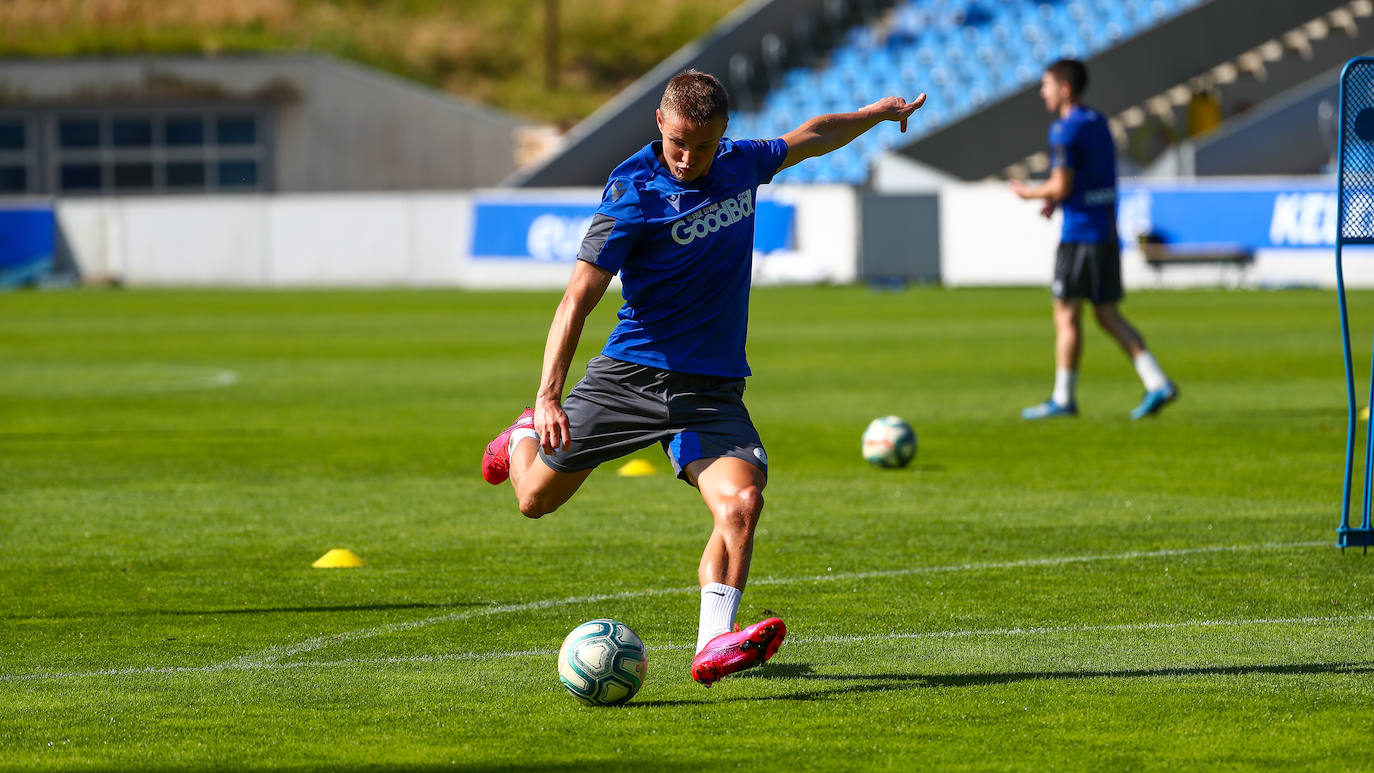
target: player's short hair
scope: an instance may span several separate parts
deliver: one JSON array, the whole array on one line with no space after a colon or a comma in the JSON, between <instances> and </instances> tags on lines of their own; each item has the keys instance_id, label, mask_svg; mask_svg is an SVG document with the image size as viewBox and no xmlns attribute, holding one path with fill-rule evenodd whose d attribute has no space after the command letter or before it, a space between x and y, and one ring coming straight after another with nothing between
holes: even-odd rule
<instances>
[{"instance_id":1,"label":"player's short hair","mask_svg":"<svg viewBox=\"0 0 1374 773\"><path fill-rule=\"evenodd\" d=\"M1076 99L1080 97L1086 89L1088 84L1088 74L1086 66L1080 61L1075 59L1061 59L1048 66L1046 70L1050 75L1060 82L1068 85L1072 96Z\"/></svg>"},{"instance_id":2,"label":"player's short hair","mask_svg":"<svg viewBox=\"0 0 1374 773\"><path fill-rule=\"evenodd\" d=\"M671 113L694 124L705 125L717 118L724 120L728 118L729 106L728 96L724 86L715 76L690 69L673 76L665 89L659 107L664 113Z\"/></svg>"}]
</instances>

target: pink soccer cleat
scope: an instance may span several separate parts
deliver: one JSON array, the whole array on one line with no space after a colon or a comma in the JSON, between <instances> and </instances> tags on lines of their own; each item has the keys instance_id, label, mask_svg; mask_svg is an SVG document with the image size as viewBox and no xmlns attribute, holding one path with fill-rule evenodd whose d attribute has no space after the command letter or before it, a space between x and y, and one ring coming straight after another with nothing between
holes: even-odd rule
<instances>
[{"instance_id":1,"label":"pink soccer cleat","mask_svg":"<svg viewBox=\"0 0 1374 773\"><path fill-rule=\"evenodd\" d=\"M486 446L481 469L483 478L492 485L497 485L508 479L510 470L509 443L512 432L521 427L533 428L533 408L526 408L514 422L499 434Z\"/></svg>"},{"instance_id":2,"label":"pink soccer cleat","mask_svg":"<svg viewBox=\"0 0 1374 773\"><path fill-rule=\"evenodd\" d=\"M711 639L703 649L694 659L691 670L692 678L707 687L728 675L766 662L775 654L786 634L786 626L780 618L770 617L740 631L721 634Z\"/></svg>"}]
</instances>

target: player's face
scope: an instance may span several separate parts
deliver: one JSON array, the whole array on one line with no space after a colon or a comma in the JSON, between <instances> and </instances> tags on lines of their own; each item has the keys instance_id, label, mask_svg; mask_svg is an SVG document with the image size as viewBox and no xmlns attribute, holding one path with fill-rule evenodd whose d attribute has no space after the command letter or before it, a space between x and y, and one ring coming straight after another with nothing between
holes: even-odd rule
<instances>
[{"instance_id":1,"label":"player's face","mask_svg":"<svg viewBox=\"0 0 1374 773\"><path fill-rule=\"evenodd\" d=\"M689 182L700 179L708 173L726 127L726 121L720 118L706 125L692 123L674 114L657 110L657 121L662 137L662 161L666 168L681 182Z\"/></svg>"},{"instance_id":2,"label":"player's face","mask_svg":"<svg viewBox=\"0 0 1374 773\"><path fill-rule=\"evenodd\" d=\"M1058 113L1064 105L1069 101L1070 89L1068 84L1055 78L1051 73L1047 72L1042 75L1040 94L1047 110L1052 113Z\"/></svg>"}]
</instances>

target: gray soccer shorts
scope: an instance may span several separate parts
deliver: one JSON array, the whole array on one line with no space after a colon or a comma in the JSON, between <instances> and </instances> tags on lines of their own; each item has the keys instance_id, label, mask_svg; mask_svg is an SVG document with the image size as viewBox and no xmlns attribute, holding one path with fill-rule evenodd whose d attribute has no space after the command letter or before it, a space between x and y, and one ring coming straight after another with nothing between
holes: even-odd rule
<instances>
[{"instance_id":1,"label":"gray soccer shorts","mask_svg":"<svg viewBox=\"0 0 1374 773\"><path fill-rule=\"evenodd\" d=\"M1061 243L1057 251L1052 295L1061 300L1087 299L1094 304L1121 301L1124 296L1121 274L1121 263L1119 245L1115 240L1101 243Z\"/></svg>"},{"instance_id":2,"label":"gray soccer shorts","mask_svg":"<svg viewBox=\"0 0 1374 773\"><path fill-rule=\"evenodd\" d=\"M540 449L540 458L553 470L563 472L586 470L659 442L668 456L678 477L687 482L685 467L700 459L731 457L746 460L767 473L767 455L743 403L744 379L687 374L662 370L598 355L589 361L585 375L564 401L572 438L568 447L549 454Z\"/></svg>"}]
</instances>

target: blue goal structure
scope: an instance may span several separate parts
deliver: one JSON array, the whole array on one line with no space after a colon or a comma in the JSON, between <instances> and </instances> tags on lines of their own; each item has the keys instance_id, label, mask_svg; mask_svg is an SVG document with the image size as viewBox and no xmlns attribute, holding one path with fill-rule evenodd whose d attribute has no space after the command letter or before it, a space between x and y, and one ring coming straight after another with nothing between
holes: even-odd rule
<instances>
[{"instance_id":1,"label":"blue goal structure","mask_svg":"<svg viewBox=\"0 0 1374 773\"><path fill-rule=\"evenodd\" d=\"M1374 57L1359 57L1349 61L1342 71L1340 87L1340 119L1338 161L1338 220L1335 249L1335 264L1348 402L1348 417L1341 520L1338 530L1337 544L1343 551L1346 546L1368 548L1374 541L1374 530L1371 526L1371 489L1374 482L1374 432L1366 431L1366 440L1363 493L1359 525L1352 525L1350 502L1355 443L1358 425L1358 404L1355 391L1350 334L1343 277L1342 250L1345 245L1374 245ZM1371 364L1370 394L1374 396L1374 364Z\"/></svg>"}]
</instances>

